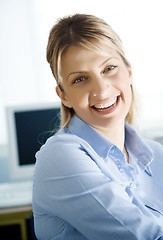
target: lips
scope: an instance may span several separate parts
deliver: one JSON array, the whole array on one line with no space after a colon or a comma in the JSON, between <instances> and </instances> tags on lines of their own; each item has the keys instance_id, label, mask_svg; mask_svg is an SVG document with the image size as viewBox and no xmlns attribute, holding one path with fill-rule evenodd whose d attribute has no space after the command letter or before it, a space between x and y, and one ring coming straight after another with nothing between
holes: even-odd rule
<instances>
[{"instance_id":1,"label":"lips","mask_svg":"<svg viewBox=\"0 0 163 240\"><path fill-rule=\"evenodd\" d=\"M115 97L109 101L101 103L98 103L92 106L94 109L101 112L104 111L111 109L115 107L118 101L118 97L120 96L117 96Z\"/></svg>"}]
</instances>

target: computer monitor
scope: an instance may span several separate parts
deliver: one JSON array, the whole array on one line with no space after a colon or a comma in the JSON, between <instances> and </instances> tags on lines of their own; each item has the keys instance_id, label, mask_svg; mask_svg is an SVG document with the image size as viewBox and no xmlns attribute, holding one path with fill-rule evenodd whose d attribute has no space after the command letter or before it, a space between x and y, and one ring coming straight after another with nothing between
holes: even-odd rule
<instances>
[{"instance_id":1,"label":"computer monitor","mask_svg":"<svg viewBox=\"0 0 163 240\"><path fill-rule=\"evenodd\" d=\"M23 105L6 107L7 124L8 134L8 149L10 176L10 180L18 180L31 179L33 178L35 161L35 154L50 136L56 133L56 132L60 127L60 103L47 103L45 104L41 104Z\"/></svg>"}]
</instances>

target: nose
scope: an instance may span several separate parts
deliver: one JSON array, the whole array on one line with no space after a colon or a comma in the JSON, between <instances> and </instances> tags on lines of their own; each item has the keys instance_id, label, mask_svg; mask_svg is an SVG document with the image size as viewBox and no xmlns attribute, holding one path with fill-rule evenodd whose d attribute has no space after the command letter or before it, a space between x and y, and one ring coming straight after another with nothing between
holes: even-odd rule
<instances>
[{"instance_id":1,"label":"nose","mask_svg":"<svg viewBox=\"0 0 163 240\"><path fill-rule=\"evenodd\" d=\"M96 78L95 80L95 77L93 82L92 85L92 96L95 97L99 97L97 98L102 99L108 96L108 91L109 91L111 87L109 81L107 81L107 80L100 77Z\"/></svg>"}]
</instances>

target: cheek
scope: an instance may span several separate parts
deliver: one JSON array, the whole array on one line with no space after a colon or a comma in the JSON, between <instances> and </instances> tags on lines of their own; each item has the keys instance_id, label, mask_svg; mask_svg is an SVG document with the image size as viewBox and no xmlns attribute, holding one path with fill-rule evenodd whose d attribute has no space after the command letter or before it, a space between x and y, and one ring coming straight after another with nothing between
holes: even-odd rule
<instances>
[{"instance_id":1,"label":"cheek","mask_svg":"<svg viewBox=\"0 0 163 240\"><path fill-rule=\"evenodd\" d=\"M129 101L132 97L131 85L126 85L128 86L125 86L123 91L124 97L129 99Z\"/></svg>"},{"instance_id":2,"label":"cheek","mask_svg":"<svg viewBox=\"0 0 163 240\"><path fill-rule=\"evenodd\" d=\"M127 86L124 94L124 100L127 107L128 108L130 108L130 106L132 102L132 92L130 84L128 87Z\"/></svg>"},{"instance_id":3,"label":"cheek","mask_svg":"<svg viewBox=\"0 0 163 240\"><path fill-rule=\"evenodd\" d=\"M132 98L131 82L129 77L127 76L123 76L125 77L121 77L118 82L117 87L118 89L121 93L123 99L130 98L128 99Z\"/></svg>"},{"instance_id":4,"label":"cheek","mask_svg":"<svg viewBox=\"0 0 163 240\"><path fill-rule=\"evenodd\" d=\"M67 91L66 95L69 102L75 107L79 107L81 108L85 106L86 103L87 105L88 101L88 95L86 93L82 93L84 92L80 89L74 89L70 91Z\"/></svg>"}]
</instances>

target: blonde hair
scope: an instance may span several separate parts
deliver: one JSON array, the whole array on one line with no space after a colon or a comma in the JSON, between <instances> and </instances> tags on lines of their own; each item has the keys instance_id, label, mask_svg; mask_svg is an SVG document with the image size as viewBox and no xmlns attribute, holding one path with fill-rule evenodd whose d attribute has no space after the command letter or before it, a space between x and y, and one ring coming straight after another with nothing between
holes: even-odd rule
<instances>
[{"instance_id":1,"label":"blonde hair","mask_svg":"<svg viewBox=\"0 0 163 240\"><path fill-rule=\"evenodd\" d=\"M99 18L92 15L80 14L76 14L71 16L62 18L53 26L50 32L47 48L47 60L50 65L53 74L62 92L64 90L62 87L62 83L60 82L60 78L59 74L61 57L68 47L72 46L81 46L87 49L98 51L102 51L96 43L99 42L117 51L120 55L127 67L129 67L128 62L125 56L123 49L122 42L118 35L114 31L106 22ZM65 106L61 102L61 126L66 127L71 120L74 114L74 110ZM133 123L134 107L134 93L133 86L131 86L132 96L132 102L128 113L126 119L129 123Z\"/></svg>"}]
</instances>

